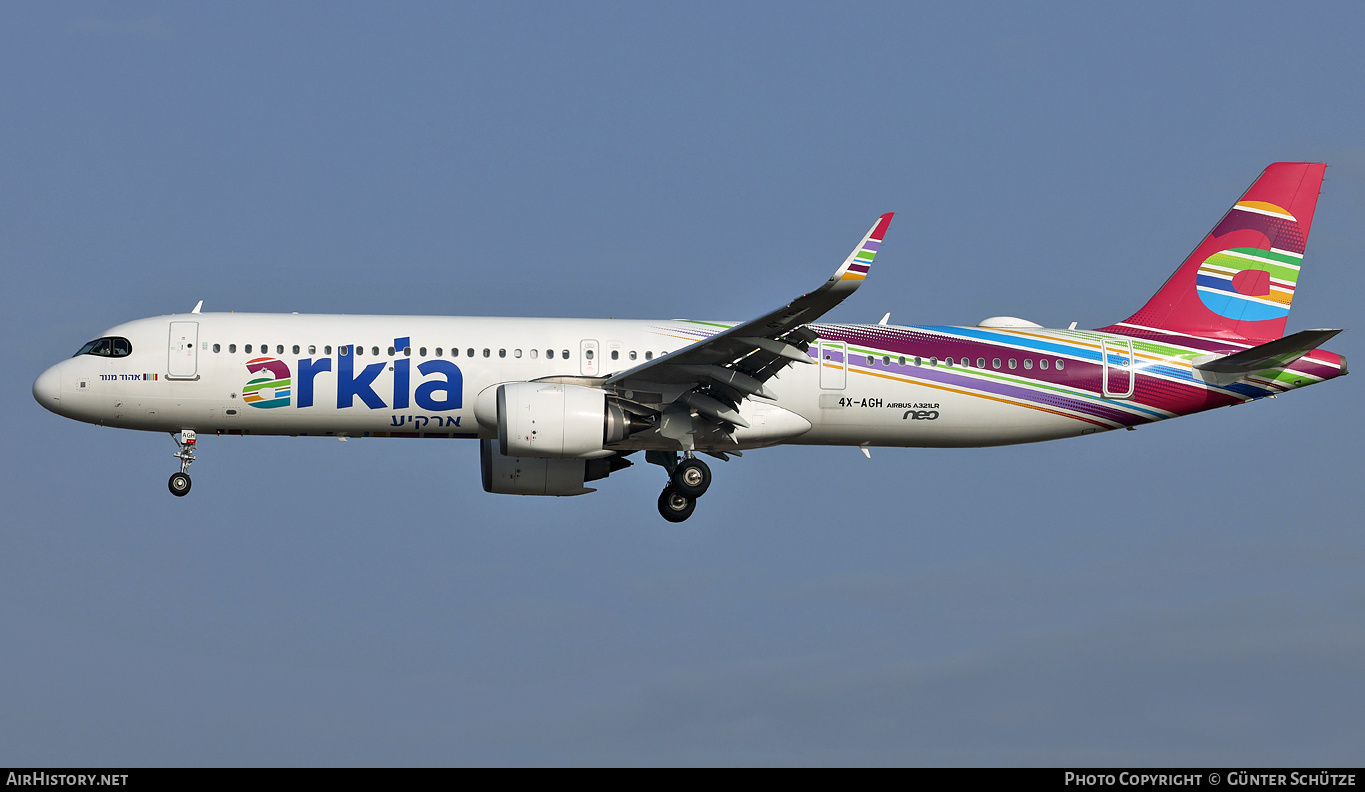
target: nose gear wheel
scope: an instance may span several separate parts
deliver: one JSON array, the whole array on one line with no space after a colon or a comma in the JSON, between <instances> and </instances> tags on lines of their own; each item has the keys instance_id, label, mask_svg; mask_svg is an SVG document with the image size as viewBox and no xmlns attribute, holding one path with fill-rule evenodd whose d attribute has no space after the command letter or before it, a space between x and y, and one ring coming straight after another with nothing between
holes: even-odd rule
<instances>
[{"instance_id":1,"label":"nose gear wheel","mask_svg":"<svg viewBox=\"0 0 1365 792\"><path fill-rule=\"evenodd\" d=\"M195 459L195 451L197 444L196 432L192 430L183 430L178 434L171 434L172 438L176 442L178 450L172 455L180 460L180 471L172 475L168 482L169 492L178 497L182 497L190 491L192 483L187 471Z\"/></svg>"}]
</instances>

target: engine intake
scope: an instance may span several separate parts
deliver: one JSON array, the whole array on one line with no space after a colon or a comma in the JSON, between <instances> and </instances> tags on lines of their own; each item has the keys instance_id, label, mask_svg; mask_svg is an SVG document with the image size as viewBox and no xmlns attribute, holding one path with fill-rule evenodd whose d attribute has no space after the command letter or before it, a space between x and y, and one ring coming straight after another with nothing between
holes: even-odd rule
<instances>
[{"instance_id":1,"label":"engine intake","mask_svg":"<svg viewBox=\"0 0 1365 792\"><path fill-rule=\"evenodd\" d=\"M626 413L618 404L607 400L606 393L600 389L553 382L523 382L500 385L497 390L497 428L501 455L512 457L590 459L614 455L604 446L623 440L632 433L651 425Z\"/></svg>"}]
</instances>

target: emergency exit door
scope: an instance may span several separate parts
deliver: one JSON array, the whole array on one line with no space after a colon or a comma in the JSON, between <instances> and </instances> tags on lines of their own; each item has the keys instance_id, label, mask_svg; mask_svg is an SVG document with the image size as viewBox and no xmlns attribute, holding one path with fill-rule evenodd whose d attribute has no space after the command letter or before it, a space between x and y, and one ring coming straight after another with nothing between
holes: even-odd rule
<instances>
[{"instance_id":1,"label":"emergency exit door","mask_svg":"<svg viewBox=\"0 0 1365 792\"><path fill-rule=\"evenodd\" d=\"M1102 393L1105 398L1125 399L1132 398L1135 392L1136 373L1133 339L1101 339L1102 379Z\"/></svg>"},{"instance_id":2,"label":"emergency exit door","mask_svg":"<svg viewBox=\"0 0 1365 792\"><path fill-rule=\"evenodd\" d=\"M847 343L821 340L817 346L820 370L820 388L825 389L843 390L846 386L847 372Z\"/></svg>"}]
</instances>

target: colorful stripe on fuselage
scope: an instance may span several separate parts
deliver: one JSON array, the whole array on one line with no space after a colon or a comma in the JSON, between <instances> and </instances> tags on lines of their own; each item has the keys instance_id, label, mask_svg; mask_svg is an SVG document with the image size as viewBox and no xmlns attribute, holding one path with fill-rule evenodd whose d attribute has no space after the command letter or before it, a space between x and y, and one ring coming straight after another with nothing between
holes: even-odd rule
<instances>
[{"instance_id":1,"label":"colorful stripe on fuselage","mask_svg":"<svg viewBox=\"0 0 1365 792\"><path fill-rule=\"evenodd\" d=\"M1316 352L1286 367L1269 370L1222 387L1198 378L1192 364L1200 356L1240 351L1224 342L1173 336L1123 335L1093 331L1011 328L818 324L812 326L823 339L847 343L848 371L1048 412L1106 428L1137 425L1267 396L1339 375L1340 367L1332 353ZM1129 398L1104 397L1105 366L1101 358L1101 341L1108 342L1109 378L1126 386L1131 370L1125 363L1128 342L1133 344L1133 395ZM696 339L708 337L730 326L722 323L692 323Z\"/></svg>"}]
</instances>

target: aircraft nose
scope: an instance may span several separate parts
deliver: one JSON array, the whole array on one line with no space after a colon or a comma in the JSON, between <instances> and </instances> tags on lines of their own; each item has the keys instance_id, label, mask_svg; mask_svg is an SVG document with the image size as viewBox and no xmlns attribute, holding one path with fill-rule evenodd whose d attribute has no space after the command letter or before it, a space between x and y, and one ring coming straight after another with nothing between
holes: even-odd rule
<instances>
[{"instance_id":1,"label":"aircraft nose","mask_svg":"<svg viewBox=\"0 0 1365 792\"><path fill-rule=\"evenodd\" d=\"M60 404L60 374L56 365L45 370L34 382L32 391L36 401L47 409L55 412Z\"/></svg>"}]
</instances>

